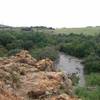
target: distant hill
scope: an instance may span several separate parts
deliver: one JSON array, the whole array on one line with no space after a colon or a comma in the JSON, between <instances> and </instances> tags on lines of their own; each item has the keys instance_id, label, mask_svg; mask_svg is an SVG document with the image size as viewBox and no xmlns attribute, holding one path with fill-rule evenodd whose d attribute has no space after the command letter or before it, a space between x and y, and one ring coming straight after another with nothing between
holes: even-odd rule
<instances>
[{"instance_id":1,"label":"distant hill","mask_svg":"<svg viewBox=\"0 0 100 100\"><path fill-rule=\"evenodd\" d=\"M64 33L65 34L73 33L80 34L82 33L88 35L94 35L100 33L100 26L93 27L89 26L88 27L78 28L59 28L55 29L54 33L59 34L59 33L62 34Z\"/></svg>"},{"instance_id":2,"label":"distant hill","mask_svg":"<svg viewBox=\"0 0 100 100\"><path fill-rule=\"evenodd\" d=\"M79 34L91 35L95 35L100 33L100 26L96 26L94 27L90 26L86 27L74 28L55 28L57 29L50 27L41 26L27 27L14 27L0 24L0 30L8 30L21 31L21 30L24 31L30 31L41 32L45 33L58 34L68 34L72 33Z\"/></svg>"},{"instance_id":3,"label":"distant hill","mask_svg":"<svg viewBox=\"0 0 100 100\"><path fill-rule=\"evenodd\" d=\"M1 24L0 23L0 28L9 28L10 26L5 25Z\"/></svg>"}]
</instances>

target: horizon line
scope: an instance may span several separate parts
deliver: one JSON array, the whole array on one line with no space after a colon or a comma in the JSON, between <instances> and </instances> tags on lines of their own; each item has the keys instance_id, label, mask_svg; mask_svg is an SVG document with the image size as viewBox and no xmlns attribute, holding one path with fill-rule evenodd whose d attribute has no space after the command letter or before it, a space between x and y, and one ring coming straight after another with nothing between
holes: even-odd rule
<instances>
[{"instance_id":1,"label":"horizon line","mask_svg":"<svg viewBox=\"0 0 100 100\"><path fill-rule=\"evenodd\" d=\"M58 28L58 29L63 28L87 28L100 27L100 25L95 25L83 26L79 26L67 27L65 26L61 27L55 27L43 25L26 25L28 26L24 25L26 26L22 25L10 25L4 24L0 24L0 26L5 27L13 27L11 28L16 27L14 28L23 27L42 27L53 28L57 29Z\"/></svg>"}]
</instances>

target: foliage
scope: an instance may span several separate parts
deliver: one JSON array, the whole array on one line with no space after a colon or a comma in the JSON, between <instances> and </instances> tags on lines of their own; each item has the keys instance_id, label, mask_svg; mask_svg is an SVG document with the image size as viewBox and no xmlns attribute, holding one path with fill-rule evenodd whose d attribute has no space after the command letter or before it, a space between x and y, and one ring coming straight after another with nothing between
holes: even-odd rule
<instances>
[{"instance_id":1,"label":"foliage","mask_svg":"<svg viewBox=\"0 0 100 100\"><path fill-rule=\"evenodd\" d=\"M96 72L100 72L100 52L100 34L93 36L81 34L72 34L74 33L66 34L55 34L45 33L44 30L49 28L43 28L44 31L39 32L40 29L42 30L42 27L40 28L35 28L37 31L34 31L33 28L27 28L27 27L23 30L22 28L21 30L19 29L13 30L15 29L5 30L0 30L0 46L1 46L5 49L3 52L3 48L1 51L0 49L0 55L3 56L4 56L7 52L9 56L10 55L14 54L18 51L22 49L25 49L31 51L33 56L37 58L40 58L49 57L54 60L57 58L57 54L59 54L55 52L59 51L64 52L67 54L81 58L83 58L85 67L85 72L87 73ZM4 52L5 50L7 51L6 53ZM90 55L93 54L95 55ZM54 31L53 29L52 31ZM98 58L97 56L98 54Z\"/></svg>"},{"instance_id":2,"label":"foliage","mask_svg":"<svg viewBox=\"0 0 100 100\"><path fill-rule=\"evenodd\" d=\"M86 82L88 86L93 86L97 85L100 86L100 73L91 73L90 75L86 75Z\"/></svg>"},{"instance_id":3,"label":"foliage","mask_svg":"<svg viewBox=\"0 0 100 100\"><path fill-rule=\"evenodd\" d=\"M44 48L40 49L42 48L36 49L31 50L31 52L32 56L38 59L49 58L53 60L56 60L58 57L58 51L53 47L46 47Z\"/></svg>"},{"instance_id":4,"label":"foliage","mask_svg":"<svg viewBox=\"0 0 100 100\"><path fill-rule=\"evenodd\" d=\"M9 43L11 43L14 39L14 37L10 34L7 32L1 32L0 35L0 41L1 45L5 46Z\"/></svg>"},{"instance_id":5,"label":"foliage","mask_svg":"<svg viewBox=\"0 0 100 100\"><path fill-rule=\"evenodd\" d=\"M96 72L100 72L100 57L94 54L92 54L87 57L85 59L83 63L84 63L85 67L84 69L86 73Z\"/></svg>"},{"instance_id":6,"label":"foliage","mask_svg":"<svg viewBox=\"0 0 100 100\"><path fill-rule=\"evenodd\" d=\"M100 87L96 87L96 89L89 89L85 87L80 87L76 88L75 92L78 96L82 98L82 100L100 100Z\"/></svg>"}]
</instances>

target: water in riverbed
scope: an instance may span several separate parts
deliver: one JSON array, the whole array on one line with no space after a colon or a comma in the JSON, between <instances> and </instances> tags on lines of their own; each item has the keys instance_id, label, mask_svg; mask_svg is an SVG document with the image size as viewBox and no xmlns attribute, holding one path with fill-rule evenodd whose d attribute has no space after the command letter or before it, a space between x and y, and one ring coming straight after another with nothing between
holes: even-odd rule
<instances>
[{"instance_id":1,"label":"water in riverbed","mask_svg":"<svg viewBox=\"0 0 100 100\"><path fill-rule=\"evenodd\" d=\"M77 58L67 55L66 55L63 53L59 53L59 59L56 65L58 69L60 69L64 71L65 73L69 74L74 73L78 73L79 79L80 77L79 84L80 86L84 86L85 85L84 74L83 67L85 67L81 64L81 60Z\"/></svg>"}]
</instances>

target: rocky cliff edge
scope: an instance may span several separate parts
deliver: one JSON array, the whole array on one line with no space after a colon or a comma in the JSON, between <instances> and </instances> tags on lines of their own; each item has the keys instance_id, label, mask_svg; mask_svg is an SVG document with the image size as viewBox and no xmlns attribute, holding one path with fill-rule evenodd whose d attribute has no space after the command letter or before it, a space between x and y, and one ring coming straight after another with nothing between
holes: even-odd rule
<instances>
[{"instance_id":1,"label":"rocky cliff edge","mask_svg":"<svg viewBox=\"0 0 100 100\"><path fill-rule=\"evenodd\" d=\"M11 56L7 58L0 58L0 100L80 100L80 99L74 96L72 82L63 72L57 71L53 64L53 63L54 62L47 58L38 61L31 56L28 51L22 50L21 52L16 54L15 56Z\"/></svg>"}]
</instances>

